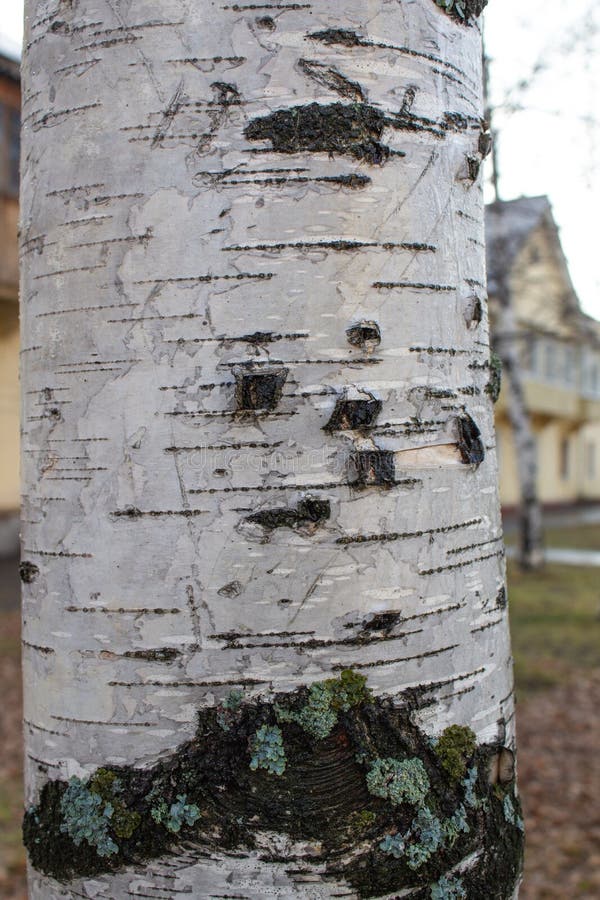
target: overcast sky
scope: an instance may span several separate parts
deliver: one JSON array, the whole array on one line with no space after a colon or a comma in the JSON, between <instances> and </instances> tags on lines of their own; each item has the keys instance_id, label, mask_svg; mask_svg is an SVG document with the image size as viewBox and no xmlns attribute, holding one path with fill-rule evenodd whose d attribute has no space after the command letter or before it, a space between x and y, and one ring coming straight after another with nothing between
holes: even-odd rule
<instances>
[{"instance_id":1,"label":"overcast sky","mask_svg":"<svg viewBox=\"0 0 600 900\"><path fill-rule=\"evenodd\" d=\"M596 0L492 0L484 18L487 52L491 60L492 99L497 106L496 123L499 133L500 191L503 200L518 196L548 194L552 203L575 285L585 310L600 318L600 256L598 220L600 200L600 14ZM18 43L22 38L22 0L5 0L0 16L0 31Z\"/></svg>"}]
</instances>

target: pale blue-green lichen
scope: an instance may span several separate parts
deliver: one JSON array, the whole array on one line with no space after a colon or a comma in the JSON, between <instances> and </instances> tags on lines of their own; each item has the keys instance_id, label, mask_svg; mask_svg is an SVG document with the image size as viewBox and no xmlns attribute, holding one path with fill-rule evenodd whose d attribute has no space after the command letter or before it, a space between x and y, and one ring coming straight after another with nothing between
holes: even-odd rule
<instances>
[{"instance_id":1,"label":"pale blue-green lichen","mask_svg":"<svg viewBox=\"0 0 600 900\"><path fill-rule=\"evenodd\" d=\"M468 806L473 809L477 808L479 802L475 793L475 788L478 776L478 772L477 767L473 767L468 770L467 777L463 780L462 785L465 791L465 801Z\"/></svg>"},{"instance_id":2,"label":"pale blue-green lichen","mask_svg":"<svg viewBox=\"0 0 600 900\"><path fill-rule=\"evenodd\" d=\"M88 782L72 776L61 799L60 807L62 819L60 826L60 831L69 835L75 845L79 847L84 840L102 857L108 857L117 853L119 848L109 835L110 820L115 809L109 802L105 802L99 794L89 791Z\"/></svg>"},{"instance_id":3,"label":"pale blue-green lichen","mask_svg":"<svg viewBox=\"0 0 600 900\"><path fill-rule=\"evenodd\" d=\"M307 733L318 740L326 739L338 722L338 713L347 711L368 701L371 696L366 684L366 678L350 670L344 670L339 677L312 684L308 692L308 702L298 710L277 706L276 711L278 720L283 723L295 722Z\"/></svg>"},{"instance_id":4,"label":"pale blue-green lichen","mask_svg":"<svg viewBox=\"0 0 600 900\"><path fill-rule=\"evenodd\" d=\"M416 870L429 861L432 855L444 845L444 829L441 821L426 807L422 807L411 825L410 832L418 841L409 845L406 850L407 864L411 869Z\"/></svg>"},{"instance_id":5,"label":"pale blue-green lichen","mask_svg":"<svg viewBox=\"0 0 600 900\"><path fill-rule=\"evenodd\" d=\"M444 821L443 826L445 842L448 847L452 848L461 833L470 833L470 827L467 820L467 813L464 805L461 805L452 816Z\"/></svg>"},{"instance_id":6,"label":"pale blue-green lichen","mask_svg":"<svg viewBox=\"0 0 600 900\"><path fill-rule=\"evenodd\" d=\"M243 692L234 688L221 703L217 711L217 721L220 727L226 732L230 731L236 719L236 715L242 706L243 698Z\"/></svg>"},{"instance_id":7,"label":"pale blue-green lichen","mask_svg":"<svg viewBox=\"0 0 600 900\"><path fill-rule=\"evenodd\" d=\"M187 803L187 796L184 794L177 795L176 802L169 807L164 799L159 801L151 810L151 816L157 824L162 824L166 829L172 833L178 833L183 825L191 826L197 821L201 814L199 809L196 805Z\"/></svg>"},{"instance_id":8,"label":"pale blue-green lichen","mask_svg":"<svg viewBox=\"0 0 600 900\"><path fill-rule=\"evenodd\" d=\"M269 726L265 724L258 729L252 741L252 755L250 765L251 770L264 769L270 774L282 775L286 767L286 760L281 729L276 726Z\"/></svg>"},{"instance_id":9,"label":"pale blue-green lichen","mask_svg":"<svg viewBox=\"0 0 600 900\"><path fill-rule=\"evenodd\" d=\"M368 791L374 796L389 800L392 804L397 805L408 803L415 805L422 803L430 789L430 782L425 768L420 759L416 758L401 760L390 758L381 758L374 761L366 778Z\"/></svg>"},{"instance_id":10,"label":"pale blue-green lichen","mask_svg":"<svg viewBox=\"0 0 600 900\"><path fill-rule=\"evenodd\" d=\"M397 859L404 857L406 845L404 837L398 834L389 834L379 843L379 849Z\"/></svg>"},{"instance_id":11,"label":"pale blue-green lichen","mask_svg":"<svg viewBox=\"0 0 600 900\"><path fill-rule=\"evenodd\" d=\"M504 799L503 804L503 810L506 821L513 825L523 832L525 828L523 820L517 813L514 806L511 796L507 794Z\"/></svg>"},{"instance_id":12,"label":"pale blue-green lichen","mask_svg":"<svg viewBox=\"0 0 600 900\"><path fill-rule=\"evenodd\" d=\"M460 834L469 832L470 828L465 807L461 805L450 818L443 821L436 817L427 806L422 807L413 821L409 830L404 834L387 835L379 845L380 850L397 858L406 857L408 866L414 870L418 869L428 862L432 855L444 846L452 848Z\"/></svg>"},{"instance_id":13,"label":"pale blue-green lichen","mask_svg":"<svg viewBox=\"0 0 600 900\"><path fill-rule=\"evenodd\" d=\"M449 12L454 9L461 18L466 18L466 14L464 4L461 0L436 0L437 5Z\"/></svg>"},{"instance_id":14,"label":"pale blue-green lichen","mask_svg":"<svg viewBox=\"0 0 600 900\"><path fill-rule=\"evenodd\" d=\"M283 723L294 722L309 734L318 739L323 739L329 736L338 721L337 713L331 706L332 697L331 693L323 683L314 683L309 690L309 698L307 704L299 710L288 710L278 705L276 712L279 721Z\"/></svg>"},{"instance_id":15,"label":"pale blue-green lichen","mask_svg":"<svg viewBox=\"0 0 600 900\"><path fill-rule=\"evenodd\" d=\"M457 878L442 876L431 888L431 900L463 900L468 896L461 880Z\"/></svg>"}]
</instances>

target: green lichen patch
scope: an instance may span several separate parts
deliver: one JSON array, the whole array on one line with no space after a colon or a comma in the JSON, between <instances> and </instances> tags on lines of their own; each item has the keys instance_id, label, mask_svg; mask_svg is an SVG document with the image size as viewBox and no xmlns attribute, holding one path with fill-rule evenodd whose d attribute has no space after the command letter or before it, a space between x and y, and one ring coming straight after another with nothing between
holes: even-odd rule
<instances>
[{"instance_id":1,"label":"green lichen patch","mask_svg":"<svg viewBox=\"0 0 600 900\"><path fill-rule=\"evenodd\" d=\"M444 730L435 744L435 751L443 767L451 778L457 781L466 775L468 761L472 758L476 748L476 736L470 728L464 726L452 725Z\"/></svg>"},{"instance_id":2,"label":"green lichen patch","mask_svg":"<svg viewBox=\"0 0 600 900\"><path fill-rule=\"evenodd\" d=\"M230 692L217 709L217 721L220 727L225 731L229 731L236 721L238 712L242 706L243 698L243 692L235 689Z\"/></svg>"},{"instance_id":3,"label":"green lichen patch","mask_svg":"<svg viewBox=\"0 0 600 900\"><path fill-rule=\"evenodd\" d=\"M187 803L187 797L184 793L176 796L176 801L169 806L164 799L159 799L155 806L150 809L152 818L157 824L162 825L173 834L179 834L183 825L193 826L200 816L200 811L196 805Z\"/></svg>"},{"instance_id":4,"label":"green lichen patch","mask_svg":"<svg viewBox=\"0 0 600 900\"><path fill-rule=\"evenodd\" d=\"M471 24L473 20L480 16L487 4L488 0L434 0L437 6L441 8L453 18L457 21L465 25Z\"/></svg>"},{"instance_id":5,"label":"green lichen patch","mask_svg":"<svg viewBox=\"0 0 600 900\"><path fill-rule=\"evenodd\" d=\"M366 684L367 679L351 670L343 670L339 678L328 679L324 682L316 682L309 688L306 702L299 705L278 705L276 711L279 722L295 722L309 735L318 740L328 737L338 722L338 714L369 701L371 696Z\"/></svg>"},{"instance_id":6,"label":"green lichen patch","mask_svg":"<svg viewBox=\"0 0 600 900\"><path fill-rule=\"evenodd\" d=\"M111 803L102 799L99 795L90 790L86 782L74 776L69 782L61 798L60 808L61 814L60 831L69 835L77 848L85 841L91 847L95 849L99 857L108 857L118 852L118 847L111 837L109 831L113 810Z\"/></svg>"},{"instance_id":7,"label":"green lichen patch","mask_svg":"<svg viewBox=\"0 0 600 900\"><path fill-rule=\"evenodd\" d=\"M130 838L142 820L137 812L129 810L120 797L122 786L117 776L113 771L106 769L99 769L89 781L89 791L98 796L113 809L110 818L110 825L116 837Z\"/></svg>"},{"instance_id":8,"label":"green lichen patch","mask_svg":"<svg viewBox=\"0 0 600 900\"><path fill-rule=\"evenodd\" d=\"M476 900L509 900L520 871L522 844L519 804L513 786L491 785L487 773L500 745L475 746L463 780L457 780L444 768L434 742L413 723L418 696L408 691L400 708L368 691L364 676L348 670L339 675L288 693L250 699L232 693L217 707L199 710L196 736L150 768L120 767L99 770L87 780L46 782L37 804L25 814L24 838L33 867L60 880L98 874L161 856L177 841L189 841L211 853L224 849L242 853L254 847L259 832L279 832L293 840L318 842L326 877L346 881L358 897L375 897L417 887L416 900L427 900L432 884L441 882L466 856L477 854L477 863L462 876L467 896ZM126 826L117 826L117 810Z\"/></svg>"},{"instance_id":9,"label":"green lichen patch","mask_svg":"<svg viewBox=\"0 0 600 900\"><path fill-rule=\"evenodd\" d=\"M374 107L363 103L346 104L342 103L323 104L313 103L284 110L278 110L266 116L254 120L245 128L245 135L250 141L269 140L274 151L289 154L305 152L324 152L330 154L345 155L373 164L382 164L389 157L389 149L380 142L385 125L385 115Z\"/></svg>"},{"instance_id":10,"label":"green lichen patch","mask_svg":"<svg viewBox=\"0 0 600 900\"><path fill-rule=\"evenodd\" d=\"M401 760L390 758L376 759L371 766L366 778L369 792L375 796L387 799L394 805L409 803L415 805L422 803L429 792L430 784L425 767L419 758Z\"/></svg>"},{"instance_id":11,"label":"green lichen patch","mask_svg":"<svg viewBox=\"0 0 600 900\"><path fill-rule=\"evenodd\" d=\"M277 726L270 726L263 724L257 731L252 740L252 757L250 763L250 770L264 769L271 774L279 776L285 771L286 761L281 729Z\"/></svg>"},{"instance_id":12,"label":"green lichen patch","mask_svg":"<svg viewBox=\"0 0 600 900\"><path fill-rule=\"evenodd\" d=\"M461 879L454 877L448 877L442 876L439 881L432 885L431 892L431 900L463 900L463 898L467 898L467 894Z\"/></svg>"}]
</instances>

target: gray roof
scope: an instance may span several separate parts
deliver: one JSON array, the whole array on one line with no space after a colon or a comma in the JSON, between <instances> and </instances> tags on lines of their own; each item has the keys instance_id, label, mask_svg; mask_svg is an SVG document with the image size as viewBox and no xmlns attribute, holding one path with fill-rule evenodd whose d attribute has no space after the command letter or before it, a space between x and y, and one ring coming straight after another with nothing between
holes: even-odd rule
<instances>
[{"instance_id":1,"label":"gray roof","mask_svg":"<svg viewBox=\"0 0 600 900\"><path fill-rule=\"evenodd\" d=\"M490 293L494 293L496 284L502 272L510 270L518 254L530 235L544 219L556 229L549 200L545 195L535 197L523 197L508 201L500 201L487 205L485 215L488 275L488 284Z\"/></svg>"}]
</instances>

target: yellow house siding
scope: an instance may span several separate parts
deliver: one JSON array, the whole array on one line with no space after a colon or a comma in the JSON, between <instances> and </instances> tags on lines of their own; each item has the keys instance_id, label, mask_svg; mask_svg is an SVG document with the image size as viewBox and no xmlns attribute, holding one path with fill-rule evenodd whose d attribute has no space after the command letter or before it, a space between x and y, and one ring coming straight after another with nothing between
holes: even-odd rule
<instances>
[{"instance_id":1,"label":"yellow house siding","mask_svg":"<svg viewBox=\"0 0 600 900\"><path fill-rule=\"evenodd\" d=\"M15 301L0 301L0 513L19 510L19 392L18 375L19 341L18 307Z\"/></svg>"},{"instance_id":2,"label":"yellow house siding","mask_svg":"<svg viewBox=\"0 0 600 900\"><path fill-rule=\"evenodd\" d=\"M574 503L582 499L597 500L600 496L600 425L589 425L579 430L567 421L542 419L534 417L532 422L536 442L538 466L538 480L537 484L540 501L545 504L559 504ZM517 506L520 501L520 490L516 454L512 429L504 411L500 408L496 421L496 432L499 463L501 505L507 507ZM562 458L564 442L568 449L568 466L565 477L563 471ZM588 460L591 453L594 463L592 476Z\"/></svg>"},{"instance_id":3,"label":"yellow house siding","mask_svg":"<svg viewBox=\"0 0 600 900\"><path fill-rule=\"evenodd\" d=\"M512 269L511 284L517 298L517 313L520 323L528 327L533 327L567 339L576 337L576 330L564 316L564 305L566 293L572 290L571 286L565 284L565 275L561 262L557 257L555 244L548 224L544 222L533 231L518 254Z\"/></svg>"},{"instance_id":4,"label":"yellow house siding","mask_svg":"<svg viewBox=\"0 0 600 900\"><path fill-rule=\"evenodd\" d=\"M496 442L499 468L500 490L501 505L510 507L517 506L520 500L520 492L515 449L512 429L507 419L496 417Z\"/></svg>"},{"instance_id":5,"label":"yellow house siding","mask_svg":"<svg viewBox=\"0 0 600 900\"><path fill-rule=\"evenodd\" d=\"M581 466L582 476L580 488L581 498L587 500L597 500L600 496L600 423L593 423L585 426L581 433Z\"/></svg>"}]
</instances>

